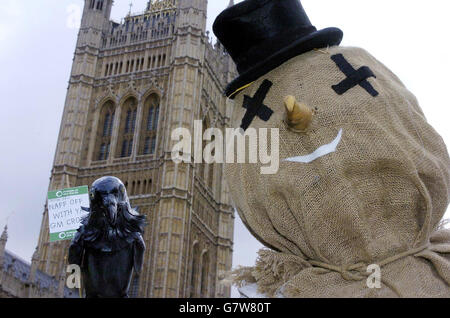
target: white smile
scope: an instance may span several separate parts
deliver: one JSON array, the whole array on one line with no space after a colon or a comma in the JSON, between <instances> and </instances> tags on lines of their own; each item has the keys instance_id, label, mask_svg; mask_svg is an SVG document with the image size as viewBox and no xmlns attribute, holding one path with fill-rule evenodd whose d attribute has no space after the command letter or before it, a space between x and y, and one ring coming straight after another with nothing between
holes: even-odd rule
<instances>
[{"instance_id":1,"label":"white smile","mask_svg":"<svg viewBox=\"0 0 450 318\"><path fill-rule=\"evenodd\" d=\"M301 156L289 158L285 159L284 161L288 162L303 163L310 163L322 157L335 152L337 148L341 141L342 137L343 130L341 128L335 140L333 140L330 144L324 145L318 148L317 150L310 154L305 156Z\"/></svg>"}]
</instances>

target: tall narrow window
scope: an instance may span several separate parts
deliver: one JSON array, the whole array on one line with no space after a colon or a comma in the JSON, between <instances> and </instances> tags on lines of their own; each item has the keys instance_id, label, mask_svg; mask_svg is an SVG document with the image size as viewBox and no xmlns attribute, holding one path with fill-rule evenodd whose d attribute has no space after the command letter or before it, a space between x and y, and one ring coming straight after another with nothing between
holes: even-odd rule
<instances>
[{"instance_id":1,"label":"tall narrow window","mask_svg":"<svg viewBox=\"0 0 450 318\"><path fill-rule=\"evenodd\" d=\"M137 195L141 195L141 190L142 192L141 187L141 182L139 181L137 181L137 185L136 192Z\"/></svg>"},{"instance_id":2,"label":"tall narrow window","mask_svg":"<svg viewBox=\"0 0 450 318\"><path fill-rule=\"evenodd\" d=\"M113 114L107 113L105 116L105 118L103 126L103 135L101 136L106 137L107 135L109 130L110 122L112 115Z\"/></svg>"},{"instance_id":3,"label":"tall narrow window","mask_svg":"<svg viewBox=\"0 0 450 318\"><path fill-rule=\"evenodd\" d=\"M154 136L152 137L151 146L151 153L155 153L156 149L156 136Z\"/></svg>"},{"instance_id":4,"label":"tall narrow window","mask_svg":"<svg viewBox=\"0 0 450 318\"><path fill-rule=\"evenodd\" d=\"M137 109L137 100L132 97L125 101L122 107L122 113L120 123L118 143L116 157L120 157L123 158L132 156L133 145L133 141L135 130L136 125Z\"/></svg>"},{"instance_id":5,"label":"tall narrow window","mask_svg":"<svg viewBox=\"0 0 450 318\"><path fill-rule=\"evenodd\" d=\"M110 146L113 130L114 125L115 109L115 104L111 101L107 101L102 107L100 113L100 119L98 124L96 142L95 152L93 160L99 160L101 161L109 159L110 150Z\"/></svg>"},{"instance_id":6,"label":"tall narrow window","mask_svg":"<svg viewBox=\"0 0 450 318\"><path fill-rule=\"evenodd\" d=\"M157 130L158 126L159 116L159 110L160 110L159 106L160 105L156 106L155 112L155 116L153 124L153 130Z\"/></svg>"},{"instance_id":7,"label":"tall narrow window","mask_svg":"<svg viewBox=\"0 0 450 318\"><path fill-rule=\"evenodd\" d=\"M106 144L104 143L102 144L101 144L98 160L105 160L106 158Z\"/></svg>"},{"instance_id":8,"label":"tall narrow window","mask_svg":"<svg viewBox=\"0 0 450 318\"><path fill-rule=\"evenodd\" d=\"M197 292L198 288L199 274L199 263L200 253L198 243L194 245L192 255L192 263L190 287L190 291L189 296L190 298L194 298L198 297L198 293Z\"/></svg>"},{"instance_id":9,"label":"tall narrow window","mask_svg":"<svg viewBox=\"0 0 450 318\"><path fill-rule=\"evenodd\" d=\"M150 193L152 190L152 179L149 179L147 183L146 193Z\"/></svg>"},{"instance_id":10,"label":"tall narrow window","mask_svg":"<svg viewBox=\"0 0 450 318\"><path fill-rule=\"evenodd\" d=\"M147 131L149 131L153 130L153 124L155 109L154 107L150 107L150 108L148 112L147 119Z\"/></svg>"},{"instance_id":11,"label":"tall narrow window","mask_svg":"<svg viewBox=\"0 0 450 318\"><path fill-rule=\"evenodd\" d=\"M137 109L135 108L133 109L128 109L126 117L125 129L125 133L127 134L130 133L134 133L136 120L137 113Z\"/></svg>"},{"instance_id":12,"label":"tall narrow window","mask_svg":"<svg viewBox=\"0 0 450 318\"><path fill-rule=\"evenodd\" d=\"M159 97L155 94L151 94L146 100L144 104L144 111L143 122L141 126L140 136L139 151L139 155L148 155L156 153L157 135L159 116L159 107L160 102Z\"/></svg>"},{"instance_id":13,"label":"tall narrow window","mask_svg":"<svg viewBox=\"0 0 450 318\"><path fill-rule=\"evenodd\" d=\"M207 173L206 167L206 163L203 162L196 165L198 165L198 175L201 180L206 184L207 184L207 177L206 173ZM207 129L210 127L209 122L207 119L208 118L204 118L202 122L202 149L205 149L207 142L203 138Z\"/></svg>"},{"instance_id":14,"label":"tall narrow window","mask_svg":"<svg viewBox=\"0 0 450 318\"><path fill-rule=\"evenodd\" d=\"M133 138L131 138L128 143L127 156L128 157L130 157L132 153L133 142Z\"/></svg>"},{"instance_id":15,"label":"tall narrow window","mask_svg":"<svg viewBox=\"0 0 450 318\"><path fill-rule=\"evenodd\" d=\"M207 166L209 166L208 177L208 186L211 191L213 190L214 173L214 163L212 163Z\"/></svg>"},{"instance_id":16,"label":"tall narrow window","mask_svg":"<svg viewBox=\"0 0 450 318\"><path fill-rule=\"evenodd\" d=\"M105 159L108 159L109 158L110 150L110 142L109 142L106 147L106 155Z\"/></svg>"},{"instance_id":17,"label":"tall narrow window","mask_svg":"<svg viewBox=\"0 0 450 318\"><path fill-rule=\"evenodd\" d=\"M200 298L207 298L208 296L209 275L209 253L207 252L205 253L204 253L202 257L202 261L200 277Z\"/></svg>"},{"instance_id":18,"label":"tall narrow window","mask_svg":"<svg viewBox=\"0 0 450 318\"><path fill-rule=\"evenodd\" d=\"M98 9L96 10L102 10L103 8L103 0L98 0L96 8Z\"/></svg>"},{"instance_id":19,"label":"tall narrow window","mask_svg":"<svg viewBox=\"0 0 450 318\"><path fill-rule=\"evenodd\" d=\"M123 140L121 153L121 157L127 157L128 147L128 140L124 139L126 140Z\"/></svg>"},{"instance_id":20,"label":"tall narrow window","mask_svg":"<svg viewBox=\"0 0 450 318\"><path fill-rule=\"evenodd\" d=\"M144 149L143 154L150 154L151 139L150 137L146 137L145 140L144 145Z\"/></svg>"}]
</instances>

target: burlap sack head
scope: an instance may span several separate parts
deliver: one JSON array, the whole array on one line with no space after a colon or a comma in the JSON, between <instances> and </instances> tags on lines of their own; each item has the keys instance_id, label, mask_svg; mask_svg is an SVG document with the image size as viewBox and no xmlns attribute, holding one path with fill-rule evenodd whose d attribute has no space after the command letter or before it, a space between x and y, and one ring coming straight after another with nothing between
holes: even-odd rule
<instances>
[{"instance_id":1,"label":"burlap sack head","mask_svg":"<svg viewBox=\"0 0 450 318\"><path fill-rule=\"evenodd\" d=\"M238 128L247 110L242 107L245 96L253 97L265 79L274 83L263 102L275 112L267 123L257 117L252 121L251 128L279 128L280 142L280 168L276 175L264 175L260 173L261 164L227 164L226 173L233 200L242 219L254 236L270 249L261 252L256 267L236 272L239 279L257 283L261 292L269 296L280 295L288 297L393 296L450 296L450 233L436 230L447 208L450 195L450 161L444 141L427 122L415 98L393 73L364 50L356 48L333 47L326 51L314 51L295 57L259 79L235 98L232 126ZM379 94L375 97L359 84L339 96L332 87L347 77L330 57L341 53L356 71L366 65L376 75L367 80ZM307 133L290 132L285 123L286 112L283 101L286 95L294 95L298 101L316 109L312 123ZM284 159L313 153L320 147L339 139L336 151L308 163L285 162ZM368 288L366 267L371 264L380 264L382 288Z\"/></svg>"}]
</instances>

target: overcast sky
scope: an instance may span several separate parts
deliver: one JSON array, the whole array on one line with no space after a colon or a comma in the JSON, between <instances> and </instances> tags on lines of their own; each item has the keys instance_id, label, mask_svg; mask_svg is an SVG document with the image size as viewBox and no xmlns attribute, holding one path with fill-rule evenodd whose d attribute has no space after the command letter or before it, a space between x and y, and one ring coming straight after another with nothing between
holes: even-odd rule
<instances>
[{"instance_id":1,"label":"overcast sky","mask_svg":"<svg viewBox=\"0 0 450 318\"><path fill-rule=\"evenodd\" d=\"M0 134L1 138L0 175L0 225L2 229L9 215L9 239L7 248L28 260L36 247L60 123L77 35L78 10L82 9L84 0L0 0ZM350 0L302 0L303 4L312 22L319 28L331 26L339 27L345 32L343 45L363 47L394 71L417 97L429 121L449 145L450 141L449 117L450 105L448 94L450 67L448 34L450 30L449 1L384 0L372 1ZM234 265L253 265L259 245L249 234L239 220L236 224ZM215 17L228 5L229 0L209 0L208 25L209 31ZM118 21L129 11L130 0L116 0L112 15ZM144 10L147 0L133 0L132 12Z\"/></svg>"}]
</instances>

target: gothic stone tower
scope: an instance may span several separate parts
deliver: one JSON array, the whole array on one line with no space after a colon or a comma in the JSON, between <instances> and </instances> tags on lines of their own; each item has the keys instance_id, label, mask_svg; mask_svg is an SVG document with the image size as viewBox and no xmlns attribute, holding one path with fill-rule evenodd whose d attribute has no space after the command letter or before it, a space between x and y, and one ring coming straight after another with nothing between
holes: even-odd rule
<instances>
[{"instance_id":1,"label":"gothic stone tower","mask_svg":"<svg viewBox=\"0 0 450 318\"><path fill-rule=\"evenodd\" d=\"M140 212L147 215L149 224L145 233L147 248L144 268L140 276L133 279L132 296L145 297L229 297L230 289L218 283L220 272L231 269L234 225L234 214L223 176L223 167L220 163L206 164L175 164L171 159L171 150L175 142L171 141L171 131L182 126L194 131L194 120L203 120L203 128L216 127L224 130L227 126L233 105L222 94L226 84L236 73L234 65L220 44L211 45L206 28L207 0L154 0L149 2L145 11L138 14L128 14L121 23L109 21L113 0L86 0L84 8L49 188L56 189L90 184L99 177L111 175L121 178L127 187L133 206L138 207ZM56 277L63 270L69 242L49 243L48 215L46 208L43 217L38 247L39 269Z\"/></svg>"}]
</instances>

